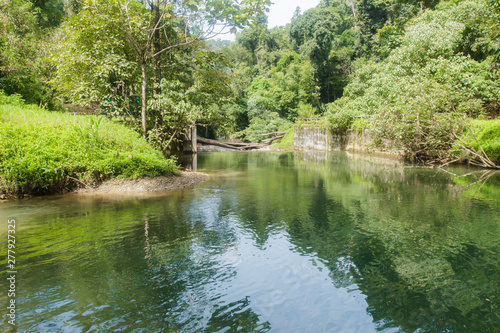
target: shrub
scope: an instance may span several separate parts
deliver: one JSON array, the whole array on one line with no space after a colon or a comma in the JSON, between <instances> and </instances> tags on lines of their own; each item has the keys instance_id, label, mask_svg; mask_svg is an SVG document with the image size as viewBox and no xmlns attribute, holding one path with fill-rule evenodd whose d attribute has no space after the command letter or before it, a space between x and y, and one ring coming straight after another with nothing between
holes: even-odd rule
<instances>
[{"instance_id":1,"label":"shrub","mask_svg":"<svg viewBox=\"0 0 500 333\"><path fill-rule=\"evenodd\" d=\"M262 138L257 135L267 133L278 131L284 131L290 126L291 122L287 120L282 118L275 112L263 112L260 117L255 117L250 120L250 125L244 130L235 134L239 138L252 142L257 142L265 138Z\"/></svg>"},{"instance_id":2,"label":"shrub","mask_svg":"<svg viewBox=\"0 0 500 333\"><path fill-rule=\"evenodd\" d=\"M333 133L338 134L345 134L351 127L354 117L357 113L356 111L352 110L346 105L347 99L343 98L337 102L328 104L326 108L326 118L330 128Z\"/></svg>"},{"instance_id":3,"label":"shrub","mask_svg":"<svg viewBox=\"0 0 500 333\"><path fill-rule=\"evenodd\" d=\"M0 89L0 105L17 105L19 106L24 105L24 101L21 95L17 94L7 95L4 91Z\"/></svg>"},{"instance_id":4,"label":"shrub","mask_svg":"<svg viewBox=\"0 0 500 333\"><path fill-rule=\"evenodd\" d=\"M443 158L451 153L455 134L460 135L463 129L461 120L464 114L473 117L494 116L498 111L500 96L500 72L490 71L491 59L477 61L469 55L462 53L464 32L469 21L484 14L487 10L483 2L463 1L435 11L426 11L408 23L405 36L401 39L401 45L380 63L358 61L351 82L344 90L344 97L328 105L326 116L333 131L341 134L353 127L353 120L356 115L373 115L372 129L374 141L383 147L384 138L394 141L403 149L410 158L428 159Z\"/></svg>"},{"instance_id":5,"label":"shrub","mask_svg":"<svg viewBox=\"0 0 500 333\"><path fill-rule=\"evenodd\" d=\"M461 140L472 147L475 151L479 152L483 149L488 158L496 164L500 164L500 118L495 120L474 120L461 137Z\"/></svg>"},{"instance_id":6,"label":"shrub","mask_svg":"<svg viewBox=\"0 0 500 333\"><path fill-rule=\"evenodd\" d=\"M316 108L315 108L310 104L299 103L297 110L298 119L300 120L303 119L318 117Z\"/></svg>"}]
</instances>

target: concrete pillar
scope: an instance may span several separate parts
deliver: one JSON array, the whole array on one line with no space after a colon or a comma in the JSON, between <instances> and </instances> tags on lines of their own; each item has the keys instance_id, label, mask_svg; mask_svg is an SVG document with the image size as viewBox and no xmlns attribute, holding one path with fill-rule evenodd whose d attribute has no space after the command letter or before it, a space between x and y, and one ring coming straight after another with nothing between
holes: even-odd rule
<instances>
[{"instance_id":1,"label":"concrete pillar","mask_svg":"<svg viewBox=\"0 0 500 333\"><path fill-rule=\"evenodd\" d=\"M187 129L186 129L183 142L183 152L186 153L197 153L197 131L196 126L197 125L193 124Z\"/></svg>"}]
</instances>

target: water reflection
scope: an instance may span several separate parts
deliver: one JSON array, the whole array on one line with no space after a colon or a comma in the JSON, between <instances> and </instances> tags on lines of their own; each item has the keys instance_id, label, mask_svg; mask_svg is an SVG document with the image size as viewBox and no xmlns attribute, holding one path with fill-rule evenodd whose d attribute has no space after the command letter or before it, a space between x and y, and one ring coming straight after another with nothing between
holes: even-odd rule
<instances>
[{"instance_id":1,"label":"water reflection","mask_svg":"<svg viewBox=\"0 0 500 333\"><path fill-rule=\"evenodd\" d=\"M185 170L197 172L198 168L198 154L194 153L190 154L187 153L183 155L182 162L182 166Z\"/></svg>"},{"instance_id":2,"label":"water reflection","mask_svg":"<svg viewBox=\"0 0 500 333\"><path fill-rule=\"evenodd\" d=\"M444 332L493 332L500 324L498 304L500 276L500 203L500 179L494 176L471 187L475 176L457 177L471 172L460 168L451 170L455 175L433 170L406 167L398 161L384 160L362 155L311 153L199 153L199 171L210 172L212 180L194 189L180 191L164 197L114 198L83 196L65 196L1 204L2 214L17 219L19 228L19 330L24 331L49 332L155 331L346 332ZM0 288L6 289L5 279L0 279ZM2 247L0 254L5 260L7 250ZM3 277L8 268L2 267Z\"/></svg>"}]
</instances>

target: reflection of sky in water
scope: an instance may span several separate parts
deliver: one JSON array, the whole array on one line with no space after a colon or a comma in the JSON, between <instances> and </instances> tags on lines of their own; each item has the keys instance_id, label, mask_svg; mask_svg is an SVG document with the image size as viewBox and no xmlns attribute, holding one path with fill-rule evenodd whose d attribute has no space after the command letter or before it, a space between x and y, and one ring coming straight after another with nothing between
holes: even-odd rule
<instances>
[{"instance_id":1,"label":"reflection of sky in water","mask_svg":"<svg viewBox=\"0 0 500 333\"><path fill-rule=\"evenodd\" d=\"M242 298L249 296L250 305L254 311L260 315L261 321L270 323L273 331L290 332L334 332L376 332L371 318L366 311L367 305L364 298L353 284L350 288L332 288L332 282L327 268L313 256L303 255L295 251L284 235L274 235L268 239L264 249L258 248L254 246L252 239L246 238L240 239L236 255L242 256L241 262L237 267L237 274L227 287L227 296L222 298L227 302L235 298Z\"/></svg>"},{"instance_id":2,"label":"reflection of sky in water","mask_svg":"<svg viewBox=\"0 0 500 333\"><path fill-rule=\"evenodd\" d=\"M186 293L185 300L190 306L184 315L188 317L199 317L198 322L193 328L204 328L218 308L230 312L243 303L237 310L242 312L249 309L259 316L259 323L269 323L273 332L377 332L372 318L367 312L367 304L364 297L354 284L341 288L332 288L331 271L312 254L302 254L289 240L289 235L283 230L274 230L263 246L257 246L250 231L242 228L238 217L230 214L221 218L220 213L221 198L217 196L218 192L207 191L204 197L189 209L189 220L193 221L202 220L206 230L220 233L225 240L231 239L231 244L220 244L207 248L199 241L191 245L191 260L201 268L215 271L213 276ZM353 264L342 262L348 266Z\"/></svg>"}]
</instances>

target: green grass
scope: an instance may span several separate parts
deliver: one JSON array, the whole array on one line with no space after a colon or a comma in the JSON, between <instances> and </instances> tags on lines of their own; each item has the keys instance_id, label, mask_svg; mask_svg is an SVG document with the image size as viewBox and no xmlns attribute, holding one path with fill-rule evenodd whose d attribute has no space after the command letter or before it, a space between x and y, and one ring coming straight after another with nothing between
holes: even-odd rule
<instances>
[{"instance_id":1,"label":"green grass","mask_svg":"<svg viewBox=\"0 0 500 333\"><path fill-rule=\"evenodd\" d=\"M61 193L78 186L94 184L113 177L134 178L145 176L154 176L169 173L175 173L179 170L174 159L167 159L158 151L154 149L133 130L98 116L74 116L66 113L52 112L19 103L11 103L6 105L0 105L0 192L10 197L17 197L25 194L34 195Z\"/></svg>"},{"instance_id":2,"label":"green grass","mask_svg":"<svg viewBox=\"0 0 500 333\"><path fill-rule=\"evenodd\" d=\"M281 140L280 142L272 146L273 149L294 150L294 128L292 125L288 130L288 131L285 135Z\"/></svg>"},{"instance_id":3,"label":"green grass","mask_svg":"<svg viewBox=\"0 0 500 333\"><path fill-rule=\"evenodd\" d=\"M473 120L472 127L474 135L472 135L470 129L460 138L473 147L476 151L480 152L478 141L488 157L495 163L500 163L500 119L493 120Z\"/></svg>"}]
</instances>

